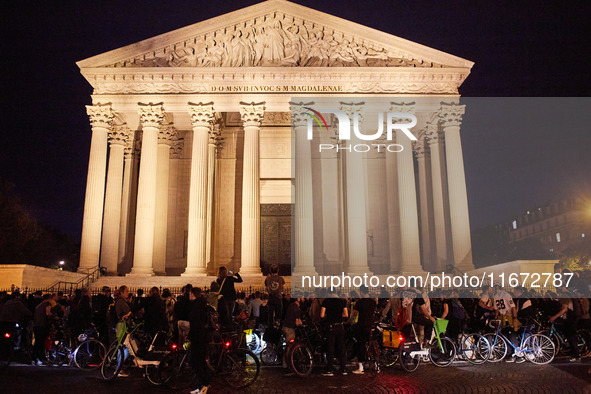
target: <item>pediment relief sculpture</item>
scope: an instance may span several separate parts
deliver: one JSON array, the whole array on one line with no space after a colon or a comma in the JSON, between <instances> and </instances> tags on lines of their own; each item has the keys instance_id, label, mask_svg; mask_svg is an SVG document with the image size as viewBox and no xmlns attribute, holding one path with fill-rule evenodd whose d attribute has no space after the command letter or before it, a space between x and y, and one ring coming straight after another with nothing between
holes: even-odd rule
<instances>
[{"instance_id":1,"label":"pediment relief sculpture","mask_svg":"<svg viewBox=\"0 0 591 394\"><path fill-rule=\"evenodd\" d=\"M109 67L338 67L444 67L443 65L392 52L378 44L362 39L352 37L333 29L310 22L274 13L211 32L177 44L114 64Z\"/></svg>"}]
</instances>

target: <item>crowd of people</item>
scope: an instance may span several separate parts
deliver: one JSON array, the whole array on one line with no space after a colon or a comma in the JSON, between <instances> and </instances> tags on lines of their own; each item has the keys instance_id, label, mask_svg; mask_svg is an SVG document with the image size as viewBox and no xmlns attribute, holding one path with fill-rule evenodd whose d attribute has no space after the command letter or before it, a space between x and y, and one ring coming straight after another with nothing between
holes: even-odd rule
<instances>
[{"instance_id":1,"label":"crowd of people","mask_svg":"<svg viewBox=\"0 0 591 394\"><path fill-rule=\"evenodd\" d=\"M400 288L392 294L382 294L377 298L371 296L368 288L363 286L346 294L326 289L316 289L312 295L295 290L290 294L277 266L272 266L265 282L265 292L258 291L248 294L236 290L236 284L242 282L241 275L220 267L217 279L205 290L188 284L182 288L181 294L172 294L170 290L153 287L145 294L141 289L132 294L126 285L113 290L105 286L94 296L86 289L75 290L72 294L34 292L25 296L17 291L0 293L0 324L24 326L27 340L32 341L32 360L40 366L45 362L44 344L51 329L59 328L75 338L93 326L106 347L115 340L115 327L119 321L141 320L147 333L167 332L170 339L180 344L190 342L192 364L199 381L199 387L192 393L206 393L210 378L205 358L211 331L217 329L231 329L239 319L245 326L269 332L278 331L284 335L287 343L296 338L296 328L303 324L315 324L322 328L325 343L327 365L322 375L347 374L364 374L364 350L374 324L379 320L388 322L405 333L412 322L417 328L420 341L429 342L436 318L448 319L446 337L455 338L469 326L471 330L487 330L492 320L500 320L504 326L516 333L522 327L543 316L544 320L562 326L568 341L576 343L577 328L591 328L589 299L565 287L559 288L560 294L547 293L542 297L533 297L522 287L514 288L511 294L498 286L485 286L480 295L462 294L457 290L427 292L419 287ZM356 339L357 368L351 371L346 369L345 336L349 328ZM571 361L580 361L578 346L571 346ZM506 361L520 361L513 356ZM338 368L334 367L336 355Z\"/></svg>"}]
</instances>

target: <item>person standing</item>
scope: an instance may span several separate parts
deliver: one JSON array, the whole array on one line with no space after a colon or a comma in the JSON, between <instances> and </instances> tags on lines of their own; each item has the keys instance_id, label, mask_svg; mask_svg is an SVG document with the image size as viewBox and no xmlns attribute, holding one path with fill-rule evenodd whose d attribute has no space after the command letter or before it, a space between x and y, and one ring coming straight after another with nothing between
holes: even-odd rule
<instances>
[{"instance_id":1,"label":"person standing","mask_svg":"<svg viewBox=\"0 0 591 394\"><path fill-rule=\"evenodd\" d=\"M100 293L92 297L92 306L93 320L100 340L105 346L109 347L108 330L108 326L107 315L109 307L113 301L111 297L111 290L109 286L103 286Z\"/></svg>"},{"instance_id":2,"label":"person standing","mask_svg":"<svg viewBox=\"0 0 591 394\"><path fill-rule=\"evenodd\" d=\"M190 294L192 290L192 284L188 284L183 287L183 294L177 298L177 301L174 307L175 317L177 321L179 341L182 345L186 340L190 329L189 317L190 305Z\"/></svg>"},{"instance_id":3,"label":"person standing","mask_svg":"<svg viewBox=\"0 0 591 394\"><path fill-rule=\"evenodd\" d=\"M320 314L325 324L325 333L327 348L327 369L322 376L334 376L333 364L334 360L335 348L338 348L339 352L340 371L342 375L347 375L346 366L345 337L345 332L343 324L344 319L348 319L348 312L346 300L337 298L335 291L330 288L328 297L323 301Z\"/></svg>"},{"instance_id":4,"label":"person standing","mask_svg":"<svg viewBox=\"0 0 591 394\"><path fill-rule=\"evenodd\" d=\"M52 308L56 306L58 298L57 294L53 293L44 300L35 308L33 329L35 341L33 349L33 362L41 366L46 359L45 354L45 342L49 332L50 319L53 315Z\"/></svg>"},{"instance_id":5,"label":"person standing","mask_svg":"<svg viewBox=\"0 0 591 394\"><path fill-rule=\"evenodd\" d=\"M226 267L223 266L219 268L217 282L220 286L219 295L221 296L218 301L218 311L221 321L224 326L230 326L232 322L232 316L234 309L236 297L235 283L241 283L243 281L239 273L233 274L232 271L228 271Z\"/></svg>"},{"instance_id":6,"label":"person standing","mask_svg":"<svg viewBox=\"0 0 591 394\"><path fill-rule=\"evenodd\" d=\"M283 306L282 295L285 282L283 277L279 276L279 267L276 263L270 266L270 273L265 280L265 285L267 288L267 292L269 296L267 305L268 309L268 326L273 327L274 323L282 318Z\"/></svg>"},{"instance_id":7,"label":"person standing","mask_svg":"<svg viewBox=\"0 0 591 394\"><path fill-rule=\"evenodd\" d=\"M358 360L358 369L351 371L355 374L364 374L364 369L363 364L366 360L366 345L370 338L372 326L375 319L376 303L375 299L370 298L368 286L362 285L360 288L361 298L355 303L351 318L354 322L357 316L357 322L353 327L356 340L356 352Z\"/></svg>"},{"instance_id":8,"label":"person standing","mask_svg":"<svg viewBox=\"0 0 591 394\"><path fill-rule=\"evenodd\" d=\"M210 375L206 360L207 350L207 346L209 341L208 318L208 307L207 302L203 296L201 288L192 288L189 294L190 299L189 316L190 329L188 334L188 338L191 342L190 349L190 364L195 373L198 382L195 390L191 391L191 394L204 394L209 390Z\"/></svg>"}]
</instances>

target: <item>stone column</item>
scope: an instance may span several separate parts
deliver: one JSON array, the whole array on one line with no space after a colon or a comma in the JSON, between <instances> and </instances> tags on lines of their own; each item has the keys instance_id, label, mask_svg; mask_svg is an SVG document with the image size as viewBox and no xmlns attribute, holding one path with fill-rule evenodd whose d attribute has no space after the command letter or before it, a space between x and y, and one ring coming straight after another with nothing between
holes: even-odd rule
<instances>
[{"instance_id":1,"label":"stone column","mask_svg":"<svg viewBox=\"0 0 591 394\"><path fill-rule=\"evenodd\" d=\"M460 128L462 117L465 112L465 106L454 103L442 103L440 113L442 129L445 136L445 146L447 166L452 242L453 246L454 266L460 270L466 272L474 269L472 258L469 215L463 157L460 135Z\"/></svg>"},{"instance_id":2,"label":"stone column","mask_svg":"<svg viewBox=\"0 0 591 394\"><path fill-rule=\"evenodd\" d=\"M388 232L390 263L390 272L400 272L401 266L401 239L399 198L398 194L397 155L400 153L386 152L386 157L385 161L386 169L386 186L387 204L388 226ZM396 143L395 134L392 143Z\"/></svg>"},{"instance_id":3,"label":"stone column","mask_svg":"<svg viewBox=\"0 0 591 394\"><path fill-rule=\"evenodd\" d=\"M204 104L200 102L197 104L189 103L189 110L193 126L193 132L191 162L188 238L187 266L183 276L203 276L207 275L206 258L207 214L208 148L209 136L214 119L214 110L212 102Z\"/></svg>"},{"instance_id":4,"label":"stone column","mask_svg":"<svg viewBox=\"0 0 591 394\"><path fill-rule=\"evenodd\" d=\"M348 266L347 273L352 274L359 274L370 273L367 257L367 232L365 176L363 158L363 153L354 151L353 146L361 142L353 131L347 147L344 148L345 170L346 186L345 184L347 225ZM360 118L359 123L361 129L362 117L362 103L358 104L349 104L341 103L341 110L348 114L350 119L354 120L354 114L358 113ZM353 127L353 121L350 126Z\"/></svg>"},{"instance_id":5,"label":"stone column","mask_svg":"<svg viewBox=\"0 0 591 394\"><path fill-rule=\"evenodd\" d=\"M314 253L313 195L312 182L312 162L311 145L307 137L308 117L305 112L304 106L311 106L315 103L291 103L291 117L293 130L295 134L293 139L295 156L295 177L295 246L295 260L293 264L292 276L311 275L316 275Z\"/></svg>"},{"instance_id":6,"label":"stone column","mask_svg":"<svg viewBox=\"0 0 591 394\"><path fill-rule=\"evenodd\" d=\"M167 229L168 227L168 206L170 162L170 148L172 139L176 137L176 129L172 124L161 126L158 136L158 142L157 177L156 181L157 185L155 221L153 268L156 273L165 274L166 270Z\"/></svg>"},{"instance_id":7,"label":"stone column","mask_svg":"<svg viewBox=\"0 0 591 394\"><path fill-rule=\"evenodd\" d=\"M241 257L241 267L240 272L247 275L261 273L260 264L260 168L259 141L260 127L263 117L265 108L264 101L258 104L241 102L240 110L245 134L244 139L243 174L242 205Z\"/></svg>"},{"instance_id":8,"label":"stone column","mask_svg":"<svg viewBox=\"0 0 591 394\"><path fill-rule=\"evenodd\" d=\"M430 224L429 198L430 194L430 179L428 179L428 171L426 167L426 158L429 154L425 146L427 143L423 137L414 143L414 152L417 159L419 172L419 197L420 213L421 247L423 267L424 271L432 271L433 269L431 261L431 253Z\"/></svg>"},{"instance_id":9,"label":"stone column","mask_svg":"<svg viewBox=\"0 0 591 394\"><path fill-rule=\"evenodd\" d=\"M441 135L437 124L427 124L426 137L430 150L434 214L435 248L433 255L435 259L434 263L435 271L440 272L445 270L447 263L447 258L448 254L447 247L447 237L445 216L445 211L447 204L447 200L445 194L446 170L443 156L441 150L441 144L443 141L443 136Z\"/></svg>"},{"instance_id":10,"label":"stone column","mask_svg":"<svg viewBox=\"0 0 591 394\"><path fill-rule=\"evenodd\" d=\"M104 196L105 190L105 184L107 149L107 137L114 115L110 104L91 106L86 106L92 129L92 134L86 190L81 242L80 263L78 270L83 273L99 265Z\"/></svg>"},{"instance_id":11,"label":"stone column","mask_svg":"<svg viewBox=\"0 0 591 394\"><path fill-rule=\"evenodd\" d=\"M101 267L106 268L108 274L117 274L117 269L119 245L119 235L121 220L122 186L123 178L124 150L129 138L129 133L126 125L113 127L109 134L110 149L107 178L103 223L101 254Z\"/></svg>"},{"instance_id":12,"label":"stone column","mask_svg":"<svg viewBox=\"0 0 591 394\"><path fill-rule=\"evenodd\" d=\"M214 192L215 178L217 176L216 169L216 159L218 144L221 138L220 124L214 124L212 129L209 134L207 172L207 196L206 219L207 223L206 238L206 255L205 257L206 267L210 267L211 260L213 228L213 221Z\"/></svg>"},{"instance_id":13,"label":"stone column","mask_svg":"<svg viewBox=\"0 0 591 394\"><path fill-rule=\"evenodd\" d=\"M129 258L129 252L128 248L130 227L131 219L132 206L133 196L133 179L136 172L136 151L135 147L136 143L134 136L136 132L131 132L124 150L124 168L122 193L120 231L118 263Z\"/></svg>"},{"instance_id":14,"label":"stone column","mask_svg":"<svg viewBox=\"0 0 591 394\"><path fill-rule=\"evenodd\" d=\"M158 132L164 118L164 109L162 103L155 104L151 103L147 104L138 103L138 107L142 129L142 136L141 159L139 173L135 238L133 267L129 275L136 276L153 276L153 258L156 200L157 156Z\"/></svg>"},{"instance_id":15,"label":"stone column","mask_svg":"<svg viewBox=\"0 0 591 394\"><path fill-rule=\"evenodd\" d=\"M420 245L416 191L415 176L412 147L412 142L401 130L396 130L396 143L404 147L401 152L396 153L397 165L398 194L399 198L399 213L401 234L401 261L400 272L405 273L418 273L422 272L420 257ZM390 112L399 112L414 113L414 103L403 104L392 103Z\"/></svg>"}]
</instances>

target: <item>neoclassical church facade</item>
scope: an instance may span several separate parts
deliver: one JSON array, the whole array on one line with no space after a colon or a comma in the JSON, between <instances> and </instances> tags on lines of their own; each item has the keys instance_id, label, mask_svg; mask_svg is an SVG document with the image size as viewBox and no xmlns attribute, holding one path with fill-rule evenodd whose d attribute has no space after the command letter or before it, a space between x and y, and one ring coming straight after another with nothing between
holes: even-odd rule
<instances>
[{"instance_id":1,"label":"neoclassical church facade","mask_svg":"<svg viewBox=\"0 0 591 394\"><path fill-rule=\"evenodd\" d=\"M198 277L213 275L221 265L248 275L266 274L269 264L280 264L283 274L304 269L319 274L362 267L376 274L472 269L469 220L460 129L464 107L459 104L459 88L471 71L472 62L284 0L271 0L77 62L82 74L93 88L92 105L86 107L92 132L81 246L80 271L102 266L109 275L149 276L158 275ZM381 195L365 196L364 228L352 227L347 204L354 192L344 178L314 181L308 194L297 193L300 174L293 170L292 126L297 126L290 113L293 97L315 98L340 97L358 101L365 97L385 98L396 111L411 112L419 119L415 130L419 141L406 143L403 153L385 154L373 151L359 157L359 166L365 187L376 181L387 185ZM301 197L322 208L322 218L303 212ZM323 173L325 164L309 151L311 174ZM321 243L303 242L310 233L322 234Z\"/></svg>"}]
</instances>

